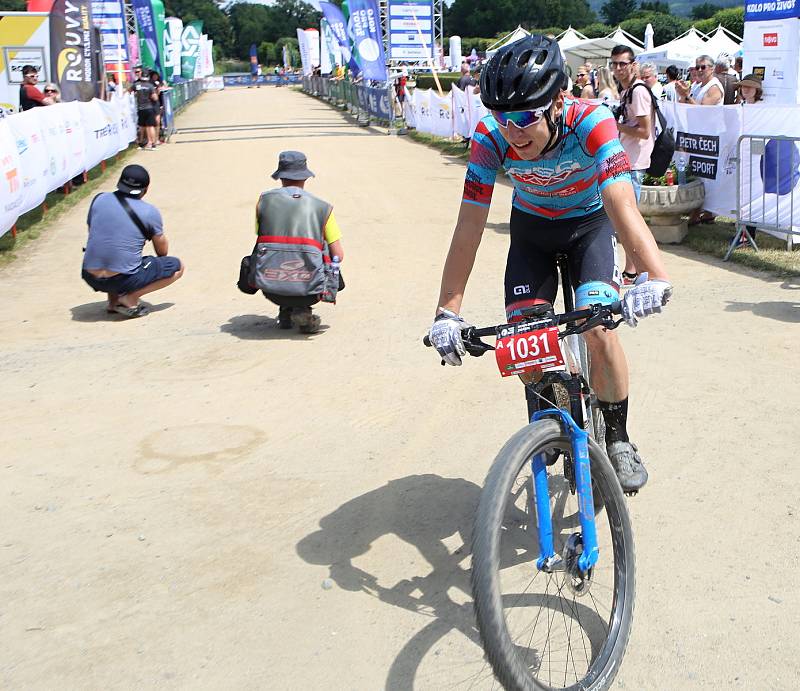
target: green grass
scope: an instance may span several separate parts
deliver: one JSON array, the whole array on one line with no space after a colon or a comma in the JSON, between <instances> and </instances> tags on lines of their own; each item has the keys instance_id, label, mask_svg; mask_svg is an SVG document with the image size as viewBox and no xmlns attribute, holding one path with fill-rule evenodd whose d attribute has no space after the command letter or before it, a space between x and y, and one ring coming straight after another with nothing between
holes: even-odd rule
<instances>
[{"instance_id":1,"label":"green grass","mask_svg":"<svg viewBox=\"0 0 800 691\"><path fill-rule=\"evenodd\" d=\"M764 233L758 233L756 239L759 249L757 253L751 248L735 250L728 261L750 268L768 272L778 276L800 276L800 251L787 251L785 242ZM735 225L733 220L718 219L715 223L690 226L688 234L682 244L699 253L723 259L735 231ZM467 161L469 157L469 151L462 142L410 130L408 134L414 140L441 151L445 154ZM800 246L799 236L797 245Z\"/></svg>"},{"instance_id":2,"label":"green grass","mask_svg":"<svg viewBox=\"0 0 800 691\"><path fill-rule=\"evenodd\" d=\"M111 179L115 179L128 156L137 147L133 145L117 155L116 160L110 158L106 163L106 171L102 171L101 166L97 166L88 172L88 180L85 184L75 187L70 194L65 195L61 188L47 194L45 201L47 213L42 205L20 216L16 224L17 234L15 239L10 230L0 238L0 268L6 266L17 258L17 253L50 229L61 215L74 207L87 197L94 194L101 185Z\"/></svg>"}]
</instances>

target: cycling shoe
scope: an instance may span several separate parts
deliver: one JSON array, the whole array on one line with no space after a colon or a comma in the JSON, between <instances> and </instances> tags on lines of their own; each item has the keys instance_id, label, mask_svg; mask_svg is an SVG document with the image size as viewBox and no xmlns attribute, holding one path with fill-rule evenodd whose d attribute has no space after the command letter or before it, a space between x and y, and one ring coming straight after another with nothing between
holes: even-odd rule
<instances>
[{"instance_id":1,"label":"cycling shoe","mask_svg":"<svg viewBox=\"0 0 800 691\"><path fill-rule=\"evenodd\" d=\"M647 483L648 475L636 446L629 442L618 441L607 445L607 453L624 492L635 492L641 489Z\"/></svg>"}]
</instances>

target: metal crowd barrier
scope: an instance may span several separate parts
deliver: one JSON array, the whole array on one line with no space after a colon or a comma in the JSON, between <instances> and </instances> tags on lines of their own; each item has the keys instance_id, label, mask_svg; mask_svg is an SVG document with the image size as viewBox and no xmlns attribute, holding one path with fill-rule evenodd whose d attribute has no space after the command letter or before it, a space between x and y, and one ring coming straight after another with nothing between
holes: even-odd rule
<instances>
[{"instance_id":1,"label":"metal crowd barrier","mask_svg":"<svg viewBox=\"0 0 800 691\"><path fill-rule=\"evenodd\" d=\"M786 234L788 251L793 248L793 235L800 235L800 158L799 137L752 135L741 135L737 142L737 210L736 233L724 258L726 261L743 237L757 251L757 245L749 231L757 228Z\"/></svg>"},{"instance_id":2,"label":"metal crowd barrier","mask_svg":"<svg viewBox=\"0 0 800 691\"><path fill-rule=\"evenodd\" d=\"M351 113L355 117L357 125L368 126L374 122L388 128L390 132L395 130L396 118L394 107L394 87L389 83L378 86L370 86L363 84L355 84L349 80L340 80L316 75L314 76L304 76L302 82L302 91L308 94L327 101Z\"/></svg>"}]
</instances>

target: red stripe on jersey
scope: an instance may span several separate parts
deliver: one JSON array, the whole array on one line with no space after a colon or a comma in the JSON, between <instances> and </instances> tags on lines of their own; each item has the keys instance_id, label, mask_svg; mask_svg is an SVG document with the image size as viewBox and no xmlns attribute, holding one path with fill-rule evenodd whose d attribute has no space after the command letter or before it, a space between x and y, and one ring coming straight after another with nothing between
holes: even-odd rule
<instances>
[{"instance_id":1,"label":"red stripe on jersey","mask_svg":"<svg viewBox=\"0 0 800 691\"><path fill-rule=\"evenodd\" d=\"M579 207L571 207L560 209L551 209L531 204L522 199L519 195L515 195L515 202L539 215L552 219L556 219L572 211Z\"/></svg>"},{"instance_id":2,"label":"red stripe on jersey","mask_svg":"<svg viewBox=\"0 0 800 691\"><path fill-rule=\"evenodd\" d=\"M604 119L597 123L590 132L586 140L587 146L587 150L590 155L594 156L601 146L610 141L618 138L618 132L616 122L611 119Z\"/></svg>"}]
</instances>

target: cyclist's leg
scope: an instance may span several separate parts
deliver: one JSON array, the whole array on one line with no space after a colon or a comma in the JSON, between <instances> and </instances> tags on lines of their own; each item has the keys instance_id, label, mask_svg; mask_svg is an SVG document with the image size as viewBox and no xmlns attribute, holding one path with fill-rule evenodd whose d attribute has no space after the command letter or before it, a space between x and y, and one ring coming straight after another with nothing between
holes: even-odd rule
<instances>
[{"instance_id":1,"label":"cyclist's leg","mask_svg":"<svg viewBox=\"0 0 800 691\"><path fill-rule=\"evenodd\" d=\"M539 226L546 221L512 208L510 227L511 243L509 249L504 279L505 291L506 319L510 322L516 321L522 318L522 310L540 304L553 304L557 293L558 279L555 256L555 251L537 241L547 237L547 231ZM529 420L534 412L540 409L538 402L526 386L525 393Z\"/></svg>"},{"instance_id":2,"label":"cyclist's leg","mask_svg":"<svg viewBox=\"0 0 800 691\"><path fill-rule=\"evenodd\" d=\"M606 448L625 491L636 491L647 482L647 473L635 447L628 437L627 422L629 382L627 360L616 332L597 327L584 334L592 362L591 383L604 418L606 429ZM575 239L568 253L576 296L576 308L593 303L609 304L619 299L619 268L616 263L615 238L611 224L603 212L577 222Z\"/></svg>"}]
</instances>

